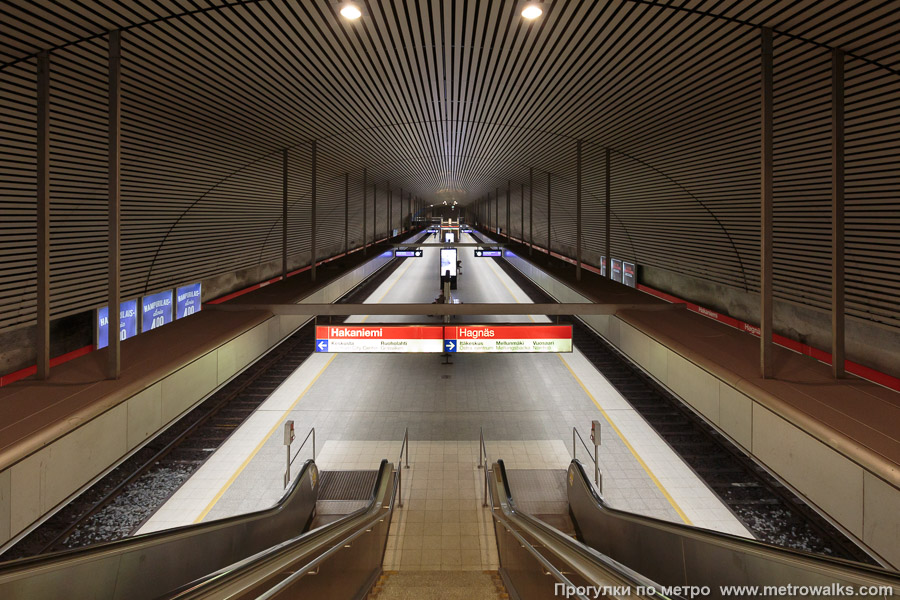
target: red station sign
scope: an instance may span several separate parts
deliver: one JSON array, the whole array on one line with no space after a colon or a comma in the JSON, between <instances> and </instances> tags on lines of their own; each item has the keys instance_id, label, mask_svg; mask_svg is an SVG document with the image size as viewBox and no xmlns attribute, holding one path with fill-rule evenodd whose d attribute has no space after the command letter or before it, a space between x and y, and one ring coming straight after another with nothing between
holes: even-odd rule
<instances>
[{"instance_id":1,"label":"red station sign","mask_svg":"<svg viewBox=\"0 0 900 600\"><path fill-rule=\"evenodd\" d=\"M397 325L316 325L316 352L337 352L382 353L388 352L405 353L415 353L430 352L439 353L443 351L443 327L439 325L417 325L413 326Z\"/></svg>"},{"instance_id":2,"label":"red station sign","mask_svg":"<svg viewBox=\"0 0 900 600\"><path fill-rule=\"evenodd\" d=\"M557 325L523 324L521 325L464 325L444 327L444 348L446 352L500 353L572 352L572 325Z\"/></svg>"}]
</instances>

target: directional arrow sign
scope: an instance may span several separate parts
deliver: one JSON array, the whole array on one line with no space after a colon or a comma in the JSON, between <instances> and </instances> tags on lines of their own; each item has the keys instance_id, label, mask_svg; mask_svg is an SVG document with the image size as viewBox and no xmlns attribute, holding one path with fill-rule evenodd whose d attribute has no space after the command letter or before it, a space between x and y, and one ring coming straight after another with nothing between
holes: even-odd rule
<instances>
[{"instance_id":1,"label":"directional arrow sign","mask_svg":"<svg viewBox=\"0 0 900 600\"><path fill-rule=\"evenodd\" d=\"M328 340L318 340L316 346L317 351L320 352L328 352Z\"/></svg>"},{"instance_id":2,"label":"directional arrow sign","mask_svg":"<svg viewBox=\"0 0 900 600\"><path fill-rule=\"evenodd\" d=\"M456 341L454 340L446 339L448 340L444 340L444 348L446 352L456 352Z\"/></svg>"}]
</instances>

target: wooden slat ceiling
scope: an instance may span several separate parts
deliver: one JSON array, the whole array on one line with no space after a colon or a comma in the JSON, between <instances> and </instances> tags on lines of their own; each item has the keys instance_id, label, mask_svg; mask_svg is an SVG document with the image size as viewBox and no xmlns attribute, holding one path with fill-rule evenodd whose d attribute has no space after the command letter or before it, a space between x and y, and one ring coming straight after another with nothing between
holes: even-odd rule
<instances>
[{"instance_id":1,"label":"wooden slat ceiling","mask_svg":"<svg viewBox=\"0 0 900 600\"><path fill-rule=\"evenodd\" d=\"M464 207L512 188L515 202L535 168L535 238L546 241L546 173L552 173L553 217L549 226L554 250L573 253L575 140L584 140L585 240L588 260L598 260L603 247L604 151L611 148L615 255L748 291L757 290L759 166L759 25L776 31L776 291L780 297L814 306L828 306L830 47L847 51L848 265L877 262L875 277L848 276L848 308L855 315L898 325L894 304L900 290L897 201L900 184L900 1L691 0L660 2L639 0L553 1L533 24L519 17L517 0L366 1L362 19L347 23L328 0L8 0L0 5L0 89L3 114L2 201L12 211L1 247L10 269L0 274L0 306L7 307L0 328L28 323L34 310L27 255L33 248L33 172L34 54L50 48L53 67L53 314L69 314L103 302L104 277L105 111L106 31L123 27L123 276L127 293L135 294L256 265L278 258L282 149L290 148L291 251L299 265L308 258L309 153L311 140L318 141L320 202L334 206L321 209L320 256L342 249L343 176L351 174L354 227L361 228L363 167L383 209L388 188L430 201L456 198ZM377 231L387 232L384 215Z\"/></svg>"}]
</instances>

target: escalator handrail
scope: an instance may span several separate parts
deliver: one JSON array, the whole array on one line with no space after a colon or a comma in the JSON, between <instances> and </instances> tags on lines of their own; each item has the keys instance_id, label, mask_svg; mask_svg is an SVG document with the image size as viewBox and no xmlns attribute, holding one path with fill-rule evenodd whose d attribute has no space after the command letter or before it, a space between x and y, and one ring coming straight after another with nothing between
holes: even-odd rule
<instances>
[{"instance_id":1,"label":"escalator handrail","mask_svg":"<svg viewBox=\"0 0 900 600\"><path fill-rule=\"evenodd\" d=\"M308 458L304 463L297 476L274 505L260 510L206 522L195 523L158 531L141 534L113 541L100 543L78 548L64 550L37 556L24 558L0 563L0 575L6 574L21 570L84 559L90 557L126 551L140 545L160 543L169 538L194 535L206 530L228 527L237 524L270 517L286 509L297 494L300 484L305 480L308 470L316 468L314 461Z\"/></svg>"},{"instance_id":2,"label":"escalator handrail","mask_svg":"<svg viewBox=\"0 0 900 600\"><path fill-rule=\"evenodd\" d=\"M293 574L269 590L259 598L269 598L308 573L385 517L384 509L388 509L388 514L394 509L397 487L397 474L392 464L382 459L367 506L360 508L337 521L287 540L192 582L166 596L170 600L185 600L205 597L218 589L250 576L249 570L263 567L263 562L273 562L298 551L306 554L315 551L316 547L329 543L328 549L307 564L295 570ZM335 542L329 542L337 530L349 530L351 534ZM388 476L393 480L389 493L379 494ZM371 518L361 521L366 515L374 510L376 506L380 509ZM386 494L390 499L386 506L383 498ZM280 566L275 571L284 570Z\"/></svg>"},{"instance_id":3,"label":"escalator handrail","mask_svg":"<svg viewBox=\"0 0 900 600\"><path fill-rule=\"evenodd\" d=\"M781 547L765 542L728 533L633 513L611 507L601 496L591 482L580 460L574 457L570 464L575 470L582 485L592 497L598 508L620 519L629 520L649 527L672 531L680 535L720 545L734 545L746 551L769 555L785 560L800 560L807 563L816 563L823 568L851 572L858 576L870 575L894 580L894 585L900 585L900 573L881 567L795 549Z\"/></svg>"},{"instance_id":4,"label":"escalator handrail","mask_svg":"<svg viewBox=\"0 0 900 600\"><path fill-rule=\"evenodd\" d=\"M609 571L626 581L632 587L652 588L656 590L654 597L664 600L669 597L663 593L660 585L623 564L572 538L553 527L532 516L517 509L514 498L512 494L503 460L498 458L494 467L498 472L497 480L503 485L504 502L500 502L500 508L507 520L523 522L550 537L555 545L565 547L567 551L576 553L587 562L605 571ZM559 557L563 558L558 548L547 547ZM491 511L496 520L501 519L496 511Z\"/></svg>"}]
</instances>

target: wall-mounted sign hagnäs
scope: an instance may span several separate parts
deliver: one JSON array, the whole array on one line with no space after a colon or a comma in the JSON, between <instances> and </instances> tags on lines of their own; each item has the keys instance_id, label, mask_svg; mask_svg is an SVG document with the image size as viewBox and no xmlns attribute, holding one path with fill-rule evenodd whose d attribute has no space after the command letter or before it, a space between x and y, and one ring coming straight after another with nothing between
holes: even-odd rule
<instances>
[{"instance_id":1,"label":"wall-mounted sign hagn\u00e4s","mask_svg":"<svg viewBox=\"0 0 900 600\"><path fill-rule=\"evenodd\" d=\"M547 352L572 352L572 325L528 325L465 325L444 327L444 348L446 352L470 353L524 353Z\"/></svg>"}]
</instances>

